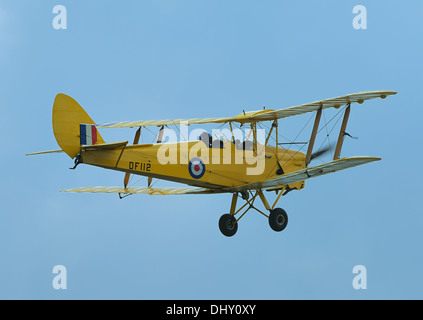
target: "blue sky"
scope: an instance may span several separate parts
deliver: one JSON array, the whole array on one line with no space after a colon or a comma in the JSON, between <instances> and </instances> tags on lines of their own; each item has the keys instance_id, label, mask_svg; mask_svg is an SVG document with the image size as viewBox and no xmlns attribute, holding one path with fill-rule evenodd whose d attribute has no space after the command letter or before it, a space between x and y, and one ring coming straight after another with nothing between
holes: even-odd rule
<instances>
[{"instance_id":1,"label":"blue sky","mask_svg":"<svg viewBox=\"0 0 423 320\"><path fill-rule=\"evenodd\" d=\"M423 72L421 35L423 30L422 1L294 1L129 1L65 1L0 1L0 82L1 134L3 138L0 240L0 298L45 299L329 299L421 299L423 259L421 255L423 218L420 207L422 168L420 92ZM121 186L123 174L82 165L75 171L67 170L74 162L63 154L25 158L25 153L57 148L51 125L51 110L55 95L60 92L72 95L97 122L195 117L224 117L263 107L282 108L355 92L381 89L396 90L399 95L353 107L347 132L361 139L346 141L342 155L370 155L382 157L384 161L307 181L305 190L291 193L279 203L289 214L289 227L282 233L274 233L261 215L251 212L242 219L236 236L229 239L222 236L217 227L218 218L229 210L231 195L150 197L133 196L120 201L117 196L59 193L64 189L83 186ZM357 265L367 266L368 289L357 291L352 286L352 268ZM352 7L365 4L368 12L368 30L354 30ZM53 7L58 4L66 5L68 30L56 30L52 27ZM53 290L54 265L65 265L68 272L68 290ZM307 118L281 120L281 134L295 136ZM134 130L106 130L101 133L107 141L132 140Z\"/></svg>"}]
</instances>

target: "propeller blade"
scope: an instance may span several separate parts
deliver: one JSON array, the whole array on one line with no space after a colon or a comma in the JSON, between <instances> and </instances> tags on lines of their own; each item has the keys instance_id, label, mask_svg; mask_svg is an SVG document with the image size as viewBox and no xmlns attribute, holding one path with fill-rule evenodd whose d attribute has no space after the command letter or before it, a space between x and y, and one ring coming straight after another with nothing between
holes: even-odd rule
<instances>
[{"instance_id":1,"label":"propeller blade","mask_svg":"<svg viewBox=\"0 0 423 320\"><path fill-rule=\"evenodd\" d=\"M163 125L160 129L158 136L157 143L161 143L163 138L164 131L164 127ZM150 187L153 178L152 177L148 177L148 187Z\"/></svg>"},{"instance_id":2,"label":"propeller blade","mask_svg":"<svg viewBox=\"0 0 423 320\"><path fill-rule=\"evenodd\" d=\"M312 153L311 158L311 160L315 159L329 152L330 150L330 149L328 146L316 152Z\"/></svg>"},{"instance_id":3,"label":"propeller blade","mask_svg":"<svg viewBox=\"0 0 423 320\"><path fill-rule=\"evenodd\" d=\"M133 145L137 145L139 142L141 130L141 126L136 132L134 139ZM125 173L124 182L124 188L126 189L129 182L130 174L131 173L127 173L129 172Z\"/></svg>"}]
</instances>

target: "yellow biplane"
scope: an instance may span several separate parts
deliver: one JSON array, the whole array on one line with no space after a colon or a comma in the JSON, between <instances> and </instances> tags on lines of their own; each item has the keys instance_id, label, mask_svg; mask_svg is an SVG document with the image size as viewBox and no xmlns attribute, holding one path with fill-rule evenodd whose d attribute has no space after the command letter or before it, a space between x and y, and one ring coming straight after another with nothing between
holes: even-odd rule
<instances>
[{"instance_id":1,"label":"yellow biplane","mask_svg":"<svg viewBox=\"0 0 423 320\"><path fill-rule=\"evenodd\" d=\"M64 152L75 161L73 170L81 163L124 172L124 182L122 187L91 187L63 190L67 192L100 193L116 193L122 198L134 194L167 195L231 193L232 197L229 213L222 215L219 221L219 229L226 236L231 237L237 232L239 220L251 209L255 209L267 218L272 229L276 231L285 230L289 219L284 209L275 207L281 197L291 191L303 189L307 179L372 162L382 160L374 156L340 158L344 137L349 135L346 131L351 105L355 103L361 104L367 100L387 97L397 93L393 91L373 91L357 93L278 110L261 110L242 113L234 117L218 118L120 122L104 124L96 124L78 103L69 96L62 94L56 96L53 107L53 132L61 149L28 154L32 155L59 152ZM329 108L340 109L339 113L343 118L332 161L314 166L309 166L312 160L328 149L313 150L323 111ZM306 113L313 113L314 123L309 140L303 143L304 152L283 147L279 144L278 120ZM162 142L165 129L172 125L181 125L189 126L197 124L227 124L230 128L231 136L221 139L215 139L205 131L197 139L190 141ZM106 143L97 130L106 128L138 128L132 146L126 141ZM159 128L157 143L139 144L141 128L150 126ZM152 188L151 183L153 178L186 184L190 187L172 188ZM128 187L129 175L139 175L148 177L148 187ZM248 128L250 134L242 141L235 138L233 126ZM270 129L259 139L259 125L264 122L270 123ZM274 191L277 197L271 205L267 200L263 191ZM257 208L255 202L257 198L261 200L268 214ZM240 198L246 202L237 210L237 202ZM271 137L276 142L274 146L269 143Z\"/></svg>"}]
</instances>

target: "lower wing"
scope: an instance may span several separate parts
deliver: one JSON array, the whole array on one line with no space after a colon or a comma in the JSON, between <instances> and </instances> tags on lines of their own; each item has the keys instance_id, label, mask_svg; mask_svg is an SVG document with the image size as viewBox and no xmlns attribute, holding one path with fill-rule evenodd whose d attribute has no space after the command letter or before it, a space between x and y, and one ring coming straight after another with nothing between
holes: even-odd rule
<instances>
[{"instance_id":1,"label":"lower wing","mask_svg":"<svg viewBox=\"0 0 423 320\"><path fill-rule=\"evenodd\" d=\"M381 158L373 157L350 157L336 160L319 165L297 171L292 173L286 174L274 179L263 181L236 187L223 187L220 189L212 189L196 187L174 188L156 188L134 187L129 188L117 187L85 187L66 190L62 190L62 192L93 193L137 194L162 195L204 194L223 193L231 193L252 190L272 189L285 186L312 178L361 165L372 162L381 160Z\"/></svg>"},{"instance_id":2,"label":"lower wing","mask_svg":"<svg viewBox=\"0 0 423 320\"><path fill-rule=\"evenodd\" d=\"M195 188L191 187L181 188L156 188L134 187L127 188L119 187L83 187L81 188L71 189L67 190L63 190L60 192L66 192L89 193L104 193L127 194L138 194L161 195L172 195L195 194L208 194L217 193L220 191L210 189L202 188Z\"/></svg>"},{"instance_id":3,"label":"lower wing","mask_svg":"<svg viewBox=\"0 0 423 320\"><path fill-rule=\"evenodd\" d=\"M274 179L254 183L237 187L223 188L224 191L231 192L236 192L248 190L268 189L285 186L294 183L306 180L311 178L320 176L342 170L354 167L368 163L381 160L381 158L375 157L350 157L336 160L319 165L297 171L292 173L286 174Z\"/></svg>"}]
</instances>

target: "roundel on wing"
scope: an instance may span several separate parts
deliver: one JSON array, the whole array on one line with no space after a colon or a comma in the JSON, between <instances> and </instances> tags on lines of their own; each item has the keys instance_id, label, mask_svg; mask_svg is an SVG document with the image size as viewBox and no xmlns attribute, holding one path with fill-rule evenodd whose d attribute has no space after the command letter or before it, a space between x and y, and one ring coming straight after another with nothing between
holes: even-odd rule
<instances>
[{"instance_id":1,"label":"roundel on wing","mask_svg":"<svg viewBox=\"0 0 423 320\"><path fill-rule=\"evenodd\" d=\"M189 162L188 169L190 174L194 179L198 179L202 178L205 172L205 166L202 160L198 158L194 158Z\"/></svg>"}]
</instances>

